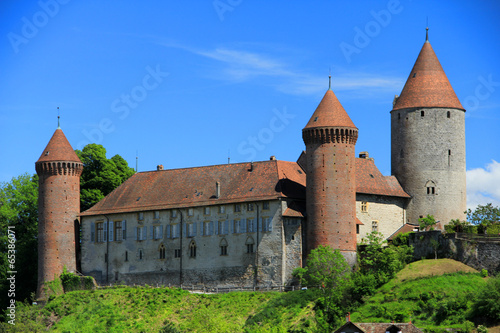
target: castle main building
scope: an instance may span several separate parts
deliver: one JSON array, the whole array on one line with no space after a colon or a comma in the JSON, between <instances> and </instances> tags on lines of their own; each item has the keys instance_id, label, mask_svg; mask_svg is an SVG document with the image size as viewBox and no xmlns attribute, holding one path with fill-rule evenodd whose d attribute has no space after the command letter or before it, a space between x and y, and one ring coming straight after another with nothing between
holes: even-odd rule
<instances>
[{"instance_id":1,"label":"castle main building","mask_svg":"<svg viewBox=\"0 0 500 333\"><path fill-rule=\"evenodd\" d=\"M302 132L306 149L296 162L280 161L272 157L266 161L165 170L159 165L156 171L138 172L94 206L81 214L81 266L83 274L94 276L99 283L156 284L194 284L242 286L283 285L291 282L293 269L302 265L307 254L319 245L328 245L340 250L351 264L356 263L356 244L371 231L379 231L387 238L402 230L414 230L419 217L431 214L445 223L454 218L463 218L465 209L465 146L464 112L427 38L400 96L395 99L391 116L392 146L392 176L383 176L367 153L362 153L356 158L354 153L358 130L331 89L327 91ZM74 199L79 194L79 184L73 180L81 174L81 163L69 151L69 144L60 138L64 135L59 128L37 164L37 172L51 176L40 178L41 216L41 233L47 234L40 245L40 267L57 267L53 269L42 269L41 282L49 280L66 265L72 271L76 266L75 256L59 256L60 248L69 249L74 243L74 230L71 221L76 216ZM69 206L49 206L53 202L67 202ZM62 211L70 215L57 217Z\"/></svg>"}]
</instances>

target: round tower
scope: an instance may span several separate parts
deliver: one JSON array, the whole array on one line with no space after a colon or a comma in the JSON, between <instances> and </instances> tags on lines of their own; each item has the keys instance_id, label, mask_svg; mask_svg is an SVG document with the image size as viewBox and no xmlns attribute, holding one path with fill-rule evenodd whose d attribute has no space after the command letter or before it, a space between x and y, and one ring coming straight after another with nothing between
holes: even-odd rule
<instances>
[{"instance_id":1,"label":"round tower","mask_svg":"<svg viewBox=\"0 0 500 333\"><path fill-rule=\"evenodd\" d=\"M37 299L45 299L44 283L55 279L62 273L64 268L69 272L76 272L76 253L75 234L78 223L78 216L80 212L80 176L83 170L83 165L69 143L62 130L58 127L35 165L39 180L38 219L38 276Z\"/></svg>"},{"instance_id":2,"label":"round tower","mask_svg":"<svg viewBox=\"0 0 500 333\"><path fill-rule=\"evenodd\" d=\"M391 170L406 192L412 197L407 208L407 222L418 223L418 218L433 215L436 220L446 224L452 219L465 219L466 201L465 121L465 112L429 42L427 32L425 42L412 69L400 96L395 98L391 115Z\"/></svg>"},{"instance_id":3,"label":"round tower","mask_svg":"<svg viewBox=\"0 0 500 333\"><path fill-rule=\"evenodd\" d=\"M307 173L306 182L306 206L307 214L306 237L306 255L313 249L320 245L328 245L335 249L339 249L350 264L354 265L356 261L356 226L355 199L356 195L355 180L355 145L358 135L358 131L330 87L302 132L304 142L306 146Z\"/></svg>"}]
</instances>

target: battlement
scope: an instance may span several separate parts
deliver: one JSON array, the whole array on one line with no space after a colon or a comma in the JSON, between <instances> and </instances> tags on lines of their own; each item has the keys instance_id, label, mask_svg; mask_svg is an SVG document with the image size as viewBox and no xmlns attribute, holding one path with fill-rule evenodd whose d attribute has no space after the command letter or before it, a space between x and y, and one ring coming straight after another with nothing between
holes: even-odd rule
<instances>
[{"instance_id":1,"label":"battlement","mask_svg":"<svg viewBox=\"0 0 500 333\"><path fill-rule=\"evenodd\" d=\"M358 130L351 128L328 127L324 128L307 128L303 130L303 139L306 145L310 144L339 143L345 143L355 145L358 137Z\"/></svg>"}]
</instances>

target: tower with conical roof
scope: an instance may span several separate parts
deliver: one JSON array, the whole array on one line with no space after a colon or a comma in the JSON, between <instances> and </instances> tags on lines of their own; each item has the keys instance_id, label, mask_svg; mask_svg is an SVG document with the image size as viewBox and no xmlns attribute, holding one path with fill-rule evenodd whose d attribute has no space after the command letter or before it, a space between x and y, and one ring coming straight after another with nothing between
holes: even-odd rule
<instances>
[{"instance_id":1,"label":"tower with conical roof","mask_svg":"<svg viewBox=\"0 0 500 333\"><path fill-rule=\"evenodd\" d=\"M425 42L412 69L400 96L395 98L391 115L391 164L392 174L396 176L404 189L412 198L407 207L407 222L417 223L419 218L432 214L438 222L447 223L452 219L465 219L466 201L465 120L465 110L458 99L428 39L428 30Z\"/></svg>"},{"instance_id":2,"label":"tower with conical roof","mask_svg":"<svg viewBox=\"0 0 500 333\"><path fill-rule=\"evenodd\" d=\"M339 249L351 265L355 264L356 254L355 169L355 146L358 135L358 130L355 126L330 87L302 132L304 142L306 146L307 175L306 182L306 206L307 214L306 237L306 254L319 245L329 245L335 249Z\"/></svg>"},{"instance_id":3,"label":"tower with conical roof","mask_svg":"<svg viewBox=\"0 0 500 333\"><path fill-rule=\"evenodd\" d=\"M62 130L58 127L35 165L39 180L38 219L38 276L37 299L43 299L47 297L44 288L45 282L55 280L63 271L65 267L68 272L76 272L76 232L78 224L78 216L80 212L80 176L83 170L83 165L69 143Z\"/></svg>"}]
</instances>

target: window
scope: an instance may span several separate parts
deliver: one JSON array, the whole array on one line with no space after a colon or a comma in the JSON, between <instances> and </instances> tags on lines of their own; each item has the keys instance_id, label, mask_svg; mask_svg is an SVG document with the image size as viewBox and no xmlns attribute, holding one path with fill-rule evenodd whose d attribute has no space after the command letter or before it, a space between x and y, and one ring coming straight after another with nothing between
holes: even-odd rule
<instances>
[{"instance_id":1,"label":"window","mask_svg":"<svg viewBox=\"0 0 500 333\"><path fill-rule=\"evenodd\" d=\"M193 216L194 214L194 208L188 208L188 216Z\"/></svg>"},{"instance_id":2,"label":"window","mask_svg":"<svg viewBox=\"0 0 500 333\"><path fill-rule=\"evenodd\" d=\"M176 218L177 216L177 210L171 210L171 213L170 211L171 218Z\"/></svg>"},{"instance_id":3,"label":"window","mask_svg":"<svg viewBox=\"0 0 500 333\"><path fill-rule=\"evenodd\" d=\"M424 117L425 112L423 111L421 111L421 117Z\"/></svg>"},{"instance_id":4,"label":"window","mask_svg":"<svg viewBox=\"0 0 500 333\"><path fill-rule=\"evenodd\" d=\"M248 203L247 206L247 211L253 211L254 209L254 204L252 203Z\"/></svg>"},{"instance_id":5,"label":"window","mask_svg":"<svg viewBox=\"0 0 500 333\"><path fill-rule=\"evenodd\" d=\"M372 221L372 232L378 232L378 221Z\"/></svg>"},{"instance_id":6,"label":"window","mask_svg":"<svg viewBox=\"0 0 500 333\"><path fill-rule=\"evenodd\" d=\"M153 227L153 237L155 240L163 238L163 227L162 225L158 225Z\"/></svg>"},{"instance_id":7,"label":"window","mask_svg":"<svg viewBox=\"0 0 500 333\"><path fill-rule=\"evenodd\" d=\"M213 235L213 222L211 221L207 221L203 223L203 234L204 236L208 236Z\"/></svg>"},{"instance_id":8,"label":"window","mask_svg":"<svg viewBox=\"0 0 500 333\"><path fill-rule=\"evenodd\" d=\"M166 250L164 244L161 244L159 248L159 259L165 259L165 254Z\"/></svg>"},{"instance_id":9,"label":"window","mask_svg":"<svg viewBox=\"0 0 500 333\"><path fill-rule=\"evenodd\" d=\"M146 240L147 232L147 227L145 226L141 227L137 227L137 240L139 241Z\"/></svg>"},{"instance_id":10,"label":"window","mask_svg":"<svg viewBox=\"0 0 500 333\"><path fill-rule=\"evenodd\" d=\"M171 230L172 236L170 237L175 238L179 238L180 236L180 228L179 224L175 224L171 225Z\"/></svg>"},{"instance_id":11,"label":"window","mask_svg":"<svg viewBox=\"0 0 500 333\"><path fill-rule=\"evenodd\" d=\"M156 219L156 220L160 218L160 216L159 218L160 212L158 211L154 211L154 219Z\"/></svg>"},{"instance_id":12,"label":"window","mask_svg":"<svg viewBox=\"0 0 500 333\"><path fill-rule=\"evenodd\" d=\"M263 208L261 209L265 210L269 210L269 203L268 201L264 201L263 204Z\"/></svg>"},{"instance_id":13,"label":"window","mask_svg":"<svg viewBox=\"0 0 500 333\"><path fill-rule=\"evenodd\" d=\"M220 243L220 255L223 256L227 255L227 251L228 245L226 240L224 239L222 239Z\"/></svg>"},{"instance_id":14,"label":"window","mask_svg":"<svg viewBox=\"0 0 500 333\"><path fill-rule=\"evenodd\" d=\"M451 112L449 111L447 111L447 118L451 118Z\"/></svg>"},{"instance_id":15,"label":"window","mask_svg":"<svg viewBox=\"0 0 500 333\"><path fill-rule=\"evenodd\" d=\"M241 205L239 204L235 204L234 207L234 212L241 212Z\"/></svg>"},{"instance_id":16,"label":"window","mask_svg":"<svg viewBox=\"0 0 500 333\"><path fill-rule=\"evenodd\" d=\"M181 256L181 250L179 249L175 249L174 252L174 258L180 258Z\"/></svg>"},{"instance_id":17,"label":"window","mask_svg":"<svg viewBox=\"0 0 500 333\"><path fill-rule=\"evenodd\" d=\"M225 220L227 221L218 221L218 233L221 234L228 234L229 232L229 221Z\"/></svg>"},{"instance_id":18,"label":"window","mask_svg":"<svg viewBox=\"0 0 500 333\"><path fill-rule=\"evenodd\" d=\"M219 212L220 214L224 214L225 212L225 207L226 206L223 205L219 206Z\"/></svg>"},{"instance_id":19,"label":"window","mask_svg":"<svg viewBox=\"0 0 500 333\"><path fill-rule=\"evenodd\" d=\"M143 251L144 250L140 249L138 251L138 259L141 260L143 259Z\"/></svg>"},{"instance_id":20,"label":"window","mask_svg":"<svg viewBox=\"0 0 500 333\"><path fill-rule=\"evenodd\" d=\"M144 219L144 213L143 212L139 212L138 215L138 220L141 221Z\"/></svg>"},{"instance_id":21,"label":"window","mask_svg":"<svg viewBox=\"0 0 500 333\"><path fill-rule=\"evenodd\" d=\"M270 218L263 218L263 231L272 231L272 219Z\"/></svg>"},{"instance_id":22,"label":"window","mask_svg":"<svg viewBox=\"0 0 500 333\"><path fill-rule=\"evenodd\" d=\"M240 220L234 220L233 223L233 233L240 233Z\"/></svg>"},{"instance_id":23,"label":"window","mask_svg":"<svg viewBox=\"0 0 500 333\"><path fill-rule=\"evenodd\" d=\"M247 219L247 232L256 232L256 219Z\"/></svg>"},{"instance_id":24,"label":"window","mask_svg":"<svg viewBox=\"0 0 500 333\"><path fill-rule=\"evenodd\" d=\"M401 116L400 112L399 114L398 112L398 120L400 120Z\"/></svg>"},{"instance_id":25,"label":"window","mask_svg":"<svg viewBox=\"0 0 500 333\"><path fill-rule=\"evenodd\" d=\"M129 261L128 260L128 251L125 251L125 262Z\"/></svg>"},{"instance_id":26,"label":"window","mask_svg":"<svg viewBox=\"0 0 500 333\"><path fill-rule=\"evenodd\" d=\"M366 201L362 201L361 204L361 212L366 213L368 208L368 203Z\"/></svg>"},{"instance_id":27,"label":"window","mask_svg":"<svg viewBox=\"0 0 500 333\"><path fill-rule=\"evenodd\" d=\"M448 166L451 166L451 150L448 150Z\"/></svg>"},{"instance_id":28,"label":"window","mask_svg":"<svg viewBox=\"0 0 500 333\"><path fill-rule=\"evenodd\" d=\"M356 234L359 234L360 232L360 228L358 223L356 226Z\"/></svg>"},{"instance_id":29,"label":"window","mask_svg":"<svg viewBox=\"0 0 500 333\"><path fill-rule=\"evenodd\" d=\"M191 223L187 224L187 233L188 233L187 237L195 237L196 235L197 228L196 227L196 221L195 223Z\"/></svg>"},{"instance_id":30,"label":"window","mask_svg":"<svg viewBox=\"0 0 500 333\"><path fill-rule=\"evenodd\" d=\"M204 207L204 214L206 215L210 215L211 209L210 211L210 207Z\"/></svg>"},{"instance_id":31,"label":"window","mask_svg":"<svg viewBox=\"0 0 500 333\"><path fill-rule=\"evenodd\" d=\"M194 241L193 240L190 244L189 248L190 250L190 258L195 258L196 256L196 245Z\"/></svg>"},{"instance_id":32,"label":"window","mask_svg":"<svg viewBox=\"0 0 500 333\"><path fill-rule=\"evenodd\" d=\"M122 241L123 239L122 225L122 221L114 221L114 240L117 241Z\"/></svg>"},{"instance_id":33,"label":"window","mask_svg":"<svg viewBox=\"0 0 500 333\"><path fill-rule=\"evenodd\" d=\"M247 254L248 253L254 253L254 241L252 237L248 237L246 241Z\"/></svg>"},{"instance_id":34,"label":"window","mask_svg":"<svg viewBox=\"0 0 500 333\"><path fill-rule=\"evenodd\" d=\"M98 222L97 224L96 222L97 237L96 241L99 242L104 242L104 223L102 222Z\"/></svg>"},{"instance_id":35,"label":"window","mask_svg":"<svg viewBox=\"0 0 500 333\"><path fill-rule=\"evenodd\" d=\"M436 184L431 180L427 182L426 185L427 194L430 195L435 195L436 193Z\"/></svg>"}]
</instances>

